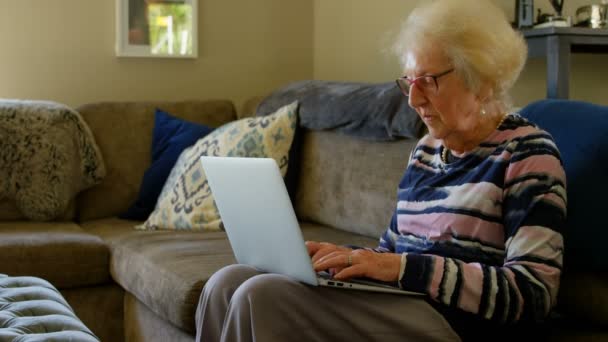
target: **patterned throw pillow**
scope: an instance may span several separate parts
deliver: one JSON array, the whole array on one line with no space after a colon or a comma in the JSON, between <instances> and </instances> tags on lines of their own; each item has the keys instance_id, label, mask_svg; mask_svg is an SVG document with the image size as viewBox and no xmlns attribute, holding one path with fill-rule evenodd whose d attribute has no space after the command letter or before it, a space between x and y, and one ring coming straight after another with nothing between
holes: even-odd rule
<instances>
[{"instance_id":1,"label":"patterned throw pillow","mask_svg":"<svg viewBox=\"0 0 608 342\"><path fill-rule=\"evenodd\" d=\"M295 132L297 117L297 101L279 109L270 116L247 118L232 122L218 128L211 133L183 151L171 172L157 201L155 209L144 224L135 228L152 230L159 229L192 230L205 230L214 231L223 229L219 214L199 159L204 156L267 157L275 159L280 167L283 177L287 171L288 155Z\"/></svg>"}]
</instances>

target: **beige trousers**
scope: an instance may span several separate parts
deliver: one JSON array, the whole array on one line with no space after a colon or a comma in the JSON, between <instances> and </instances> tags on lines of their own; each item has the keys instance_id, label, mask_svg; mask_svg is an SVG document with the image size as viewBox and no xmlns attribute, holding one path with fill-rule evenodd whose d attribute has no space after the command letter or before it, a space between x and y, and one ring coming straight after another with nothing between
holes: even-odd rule
<instances>
[{"instance_id":1,"label":"beige trousers","mask_svg":"<svg viewBox=\"0 0 608 342\"><path fill-rule=\"evenodd\" d=\"M197 341L211 342L220 341L230 342L249 341L268 342L283 341L461 341L458 336L443 317L424 300L418 297L311 286L303 284L283 275L264 273L246 265L230 265L215 273L208 281L202 292L196 314Z\"/></svg>"}]
</instances>

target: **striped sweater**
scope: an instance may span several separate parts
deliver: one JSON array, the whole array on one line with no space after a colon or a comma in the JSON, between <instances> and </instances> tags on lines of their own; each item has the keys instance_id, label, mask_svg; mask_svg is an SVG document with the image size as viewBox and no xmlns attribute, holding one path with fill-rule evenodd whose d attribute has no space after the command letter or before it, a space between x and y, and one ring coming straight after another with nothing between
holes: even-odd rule
<instances>
[{"instance_id":1,"label":"striped sweater","mask_svg":"<svg viewBox=\"0 0 608 342\"><path fill-rule=\"evenodd\" d=\"M558 150L550 135L516 114L510 114L489 137L474 150L444 166L441 160L441 142L427 135L421 139L413 151L406 172L399 185L397 207L388 228L381 238L377 251L403 254L399 284L404 289L425 292L434 300L449 307L460 309L498 323L512 323L518 321L539 321L546 317L556 302L562 265L563 245L561 231L565 221L566 209L565 175Z\"/></svg>"}]
</instances>

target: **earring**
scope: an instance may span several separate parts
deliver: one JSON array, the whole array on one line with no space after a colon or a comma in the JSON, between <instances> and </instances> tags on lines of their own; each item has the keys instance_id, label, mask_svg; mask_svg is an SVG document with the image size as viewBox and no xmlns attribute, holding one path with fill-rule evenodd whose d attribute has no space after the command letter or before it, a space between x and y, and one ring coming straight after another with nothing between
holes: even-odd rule
<instances>
[{"instance_id":1,"label":"earring","mask_svg":"<svg viewBox=\"0 0 608 342\"><path fill-rule=\"evenodd\" d=\"M487 113L485 109L485 108L482 107L480 111L480 114L483 116L485 116Z\"/></svg>"}]
</instances>

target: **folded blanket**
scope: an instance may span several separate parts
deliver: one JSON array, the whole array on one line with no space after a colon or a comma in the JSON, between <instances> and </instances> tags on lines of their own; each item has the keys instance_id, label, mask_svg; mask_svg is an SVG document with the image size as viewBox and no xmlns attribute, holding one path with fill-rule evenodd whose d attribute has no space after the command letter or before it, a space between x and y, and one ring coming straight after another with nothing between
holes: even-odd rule
<instances>
[{"instance_id":1,"label":"folded blanket","mask_svg":"<svg viewBox=\"0 0 608 342\"><path fill-rule=\"evenodd\" d=\"M314 130L334 129L345 134L375 141L385 141L403 138L419 138L423 132L423 124L418 115L408 104L408 99L401 92L394 82L374 84L368 83L336 82L313 80L292 83L275 91L263 100L258 106L256 112L256 116L263 116L273 112L277 109L296 100L300 103L298 115L301 127Z\"/></svg>"},{"instance_id":2,"label":"folded blanket","mask_svg":"<svg viewBox=\"0 0 608 342\"><path fill-rule=\"evenodd\" d=\"M0 100L0 199L11 199L26 218L39 221L51 220L63 214L77 193L100 182L105 175L105 168L101 154L87 125L76 111L57 103L40 101Z\"/></svg>"}]
</instances>

